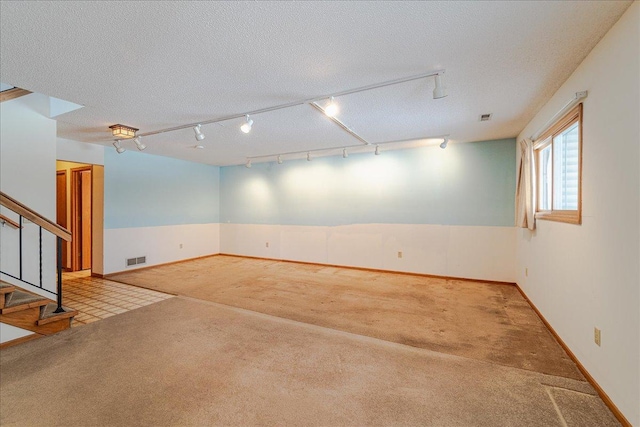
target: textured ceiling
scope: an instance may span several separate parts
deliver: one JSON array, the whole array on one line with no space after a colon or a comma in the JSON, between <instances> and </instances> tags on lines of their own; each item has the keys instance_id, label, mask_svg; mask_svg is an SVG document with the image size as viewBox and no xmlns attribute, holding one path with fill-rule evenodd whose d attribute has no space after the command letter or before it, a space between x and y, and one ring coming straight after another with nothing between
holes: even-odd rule
<instances>
[{"instance_id":1,"label":"textured ceiling","mask_svg":"<svg viewBox=\"0 0 640 427\"><path fill-rule=\"evenodd\" d=\"M110 145L109 124L124 123L146 132L208 120L445 68L449 97L435 101L432 97L433 77L337 98L341 108L339 119L373 143L450 134L452 141L476 141L516 136L629 6L630 1L550 2L250 2L29 2L1 1L0 78L2 82L83 105L81 109L57 117L59 137ZM243 163L247 157L355 144L359 143L307 104L254 116L254 126L250 135L239 132L241 119L203 126L205 150L193 149L196 142L191 128L144 138L149 153L220 165ZM494 113L491 122L478 122L481 113ZM133 149L133 142L124 142L126 148Z\"/></svg>"}]
</instances>

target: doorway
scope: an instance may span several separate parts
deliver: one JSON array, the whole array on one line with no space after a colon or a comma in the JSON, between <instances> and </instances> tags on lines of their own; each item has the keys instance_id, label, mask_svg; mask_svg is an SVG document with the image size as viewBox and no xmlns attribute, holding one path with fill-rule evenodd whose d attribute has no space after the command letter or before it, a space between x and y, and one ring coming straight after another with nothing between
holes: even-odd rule
<instances>
[{"instance_id":1,"label":"doorway","mask_svg":"<svg viewBox=\"0 0 640 427\"><path fill-rule=\"evenodd\" d=\"M72 234L71 255L71 271L86 270L90 270L92 266L92 170L91 166L85 166L71 169L71 230Z\"/></svg>"}]
</instances>

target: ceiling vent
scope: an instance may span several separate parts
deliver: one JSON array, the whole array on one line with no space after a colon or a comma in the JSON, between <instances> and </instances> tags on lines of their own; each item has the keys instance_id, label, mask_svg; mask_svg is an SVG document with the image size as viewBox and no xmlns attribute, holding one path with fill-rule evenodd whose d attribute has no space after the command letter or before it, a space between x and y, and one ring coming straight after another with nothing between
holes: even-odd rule
<instances>
[{"instance_id":1,"label":"ceiling vent","mask_svg":"<svg viewBox=\"0 0 640 427\"><path fill-rule=\"evenodd\" d=\"M489 114L484 114L480 115L480 121L489 121L492 117L492 113L487 113Z\"/></svg>"}]
</instances>

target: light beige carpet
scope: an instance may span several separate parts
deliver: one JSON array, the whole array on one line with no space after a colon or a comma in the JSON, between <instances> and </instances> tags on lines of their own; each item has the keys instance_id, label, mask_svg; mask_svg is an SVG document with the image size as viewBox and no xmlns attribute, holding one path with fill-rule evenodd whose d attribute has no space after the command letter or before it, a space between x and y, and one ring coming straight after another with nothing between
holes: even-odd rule
<instances>
[{"instance_id":1,"label":"light beige carpet","mask_svg":"<svg viewBox=\"0 0 640 427\"><path fill-rule=\"evenodd\" d=\"M390 426L606 426L618 424L588 383L426 350L205 302L177 297L48 337L0 351L0 425L9 426L345 426L385 425Z\"/></svg>"},{"instance_id":2,"label":"light beige carpet","mask_svg":"<svg viewBox=\"0 0 640 427\"><path fill-rule=\"evenodd\" d=\"M450 280L413 275L366 271L353 269L225 256L214 256L196 260L111 275L109 279L178 295L183 295L251 310L276 316L350 332L426 349L579 380L585 379L577 368L514 286L461 280Z\"/></svg>"}]
</instances>

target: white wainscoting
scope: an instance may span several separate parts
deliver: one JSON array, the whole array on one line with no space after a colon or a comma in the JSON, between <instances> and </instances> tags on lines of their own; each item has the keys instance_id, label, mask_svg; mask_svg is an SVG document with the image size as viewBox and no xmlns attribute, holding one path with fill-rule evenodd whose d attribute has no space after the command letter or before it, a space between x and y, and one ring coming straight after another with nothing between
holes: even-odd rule
<instances>
[{"instance_id":1,"label":"white wainscoting","mask_svg":"<svg viewBox=\"0 0 640 427\"><path fill-rule=\"evenodd\" d=\"M116 272L177 261L219 253L220 230L218 222L209 224L195 224L149 227L109 229L104 229L104 274L110 274ZM146 256L146 264L126 268L126 258Z\"/></svg>"},{"instance_id":2,"label":"white wainscoting","mask_svg":"<svg viewBox=\"0 0 640 427\"><path fill-rule=\"evenodd\" d=\"M324 226L297 226L242 224L220 224L220 252L228 254L386 270L495 281L514 282L516 227L426 225L390 224L366 224L330 227ZM398 252L402 252L402 258L398 258Z\"/></svg>"}]
</instances>

